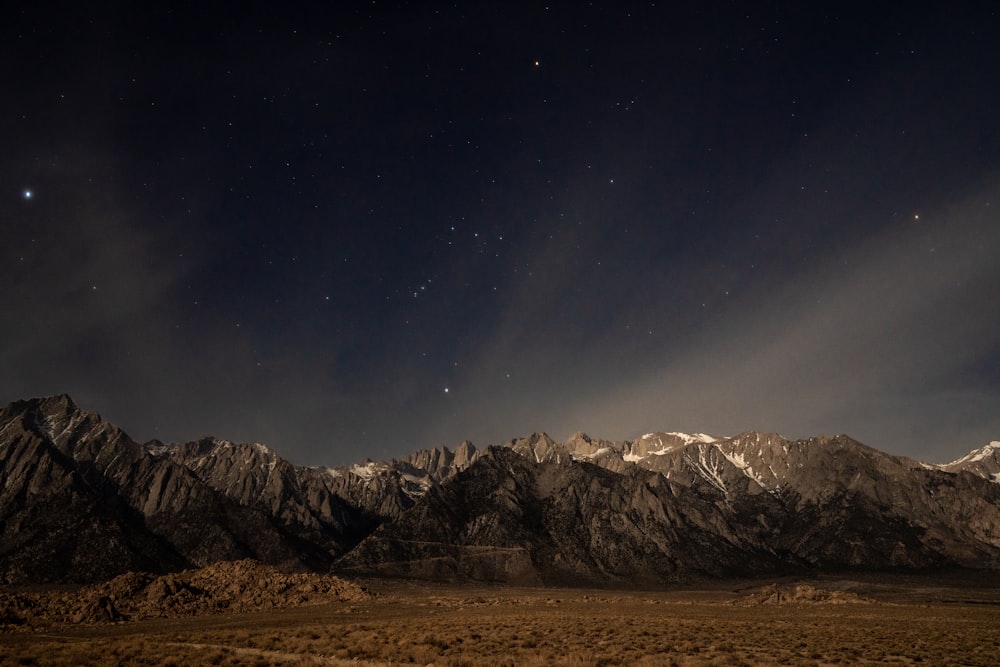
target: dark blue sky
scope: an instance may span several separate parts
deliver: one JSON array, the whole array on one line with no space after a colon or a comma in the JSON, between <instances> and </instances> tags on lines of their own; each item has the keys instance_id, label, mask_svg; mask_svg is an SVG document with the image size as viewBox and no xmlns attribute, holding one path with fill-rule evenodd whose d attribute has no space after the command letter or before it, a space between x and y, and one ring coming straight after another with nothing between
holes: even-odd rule
<instances>
[{"instance_id":1,"label":"dark blue sky","mask_svg":"<svg viewBox=\"0 0 1000 667\"><path fill-rule=\"evenodd\" d=\"M266 442L297 464L340 464L471 439L481 446L543 429L558 439L578 430L617 440L656 430L690 430L726 435L757 428L794 437L844 432L886 451L940 462L1000 437L1000 148L998 15L989 3L744 3L639 4L343 3L188 5L152 9L131 4L33 5L10 14L0 29L4 100L0 108L3 242L0 246L0 401L67 391L139 439L188 440L204 435Z\"/></svg>"}]
</instances>

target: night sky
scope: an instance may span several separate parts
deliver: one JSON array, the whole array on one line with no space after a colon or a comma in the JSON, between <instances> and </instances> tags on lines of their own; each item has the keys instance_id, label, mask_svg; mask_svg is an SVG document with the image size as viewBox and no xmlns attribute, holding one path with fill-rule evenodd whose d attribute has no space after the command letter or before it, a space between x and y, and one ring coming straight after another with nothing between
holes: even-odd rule
<instances>
[{"instance_id":1,"label":"night sky","mask_svg":"<svg viewBox=\"0 0 1000 667\"><path fill-rule=\"evenodd\" d=\"M135 440L189 441L205 435L267 443L295 464L339 465L471 440L480 447L543 430L561 441L574 432L625 440L653 430L705 432L722 436L756 428L793 437L845 433L885 451L943 463L1000 436L1000 18L992 3L513 3L288 3L175 5L22 3L0 25L0 222L0 402L64 392L125 429Z\"/></svg>"}]
</instances>

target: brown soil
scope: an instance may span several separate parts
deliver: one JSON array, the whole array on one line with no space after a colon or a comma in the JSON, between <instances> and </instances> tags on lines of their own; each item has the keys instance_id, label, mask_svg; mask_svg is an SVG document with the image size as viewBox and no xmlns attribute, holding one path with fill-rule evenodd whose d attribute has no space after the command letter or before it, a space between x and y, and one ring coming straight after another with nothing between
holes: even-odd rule
<instances>
[{"instance_id":1,"label":"brown soil","mask_svg":"<svg viewBox=\"0 0 1000 667\"><path fill-rule=\"evenodd\" d=\"M0 633L0 665L167 667L181 665L268 665L362 667L434 664L438 667L555 667L777 665L795 666L957 664L985 667L995 665L1000 645L1000 587L984 580L975 588L955 587L951 581L932 579L858 581L834 578L810 583L823 585L812 590L795 581L780 582L782 599L800 600L789 604L732 604L769 589L760 582L734 582L696 590L632 591L461 586L386 580L365 581L378 595L251 612L150 619L121 623L55 625L39 631ZM879 601L866 604L827 604L839 591Z\"/></svg>"}]
</instances>

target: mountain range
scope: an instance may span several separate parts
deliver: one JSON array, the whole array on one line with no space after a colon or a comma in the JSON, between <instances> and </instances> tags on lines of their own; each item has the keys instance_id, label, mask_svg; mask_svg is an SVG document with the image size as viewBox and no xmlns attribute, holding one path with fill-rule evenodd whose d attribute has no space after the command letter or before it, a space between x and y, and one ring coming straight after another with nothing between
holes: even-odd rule
<instances>
[{"instance_id":1,"label":"mountain range","mask_svg":"<svg viewBox=\"0 0 1000 667\"><path fill-rule=\"evenodd\" d=\"M137 443L117 427L64 395L13 402L0 411L0 583L23 585L101 581L133 569L161 573L249 557L285 570L530 584L656 585L696 578L846 571L936 571L953 568L1000 570L1000 442L993 442L949 464L930 464L881 452L843 435L791 441L773 433L750 432L723 438L703 434L651 433L631 441L599 441L579 432L562 443L540 433L480 450L467 441L457 447L420 450L403 459L333 468L294 466L266 446L207 438L183 444Z\"/></svg>"}]
</instances>

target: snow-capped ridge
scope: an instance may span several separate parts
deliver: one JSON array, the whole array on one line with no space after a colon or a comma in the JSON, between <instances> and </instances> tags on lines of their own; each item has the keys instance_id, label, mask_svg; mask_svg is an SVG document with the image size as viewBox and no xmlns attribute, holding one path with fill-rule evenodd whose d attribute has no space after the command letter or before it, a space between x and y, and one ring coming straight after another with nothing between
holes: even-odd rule
<instances>
[{"instance_id":1,"label":"snow-capped ridge","mask_svg":"<svg viewBox=\"0 0 1000 667\"><path fill-rule=\"evenodd\" d=\"M385 468L376 462L368 461L360 464L355 464L349 468L351 473L366 480L370 480L371 479Z\"/></svg>"},{"instance_id":2,"label":"snow-capped ridge","mask_svg":"<svg viewBox=\"0 0 1000 667\"><path fill-rule=\"evenodd\" d=\"M679 432L670 432L666 435L671 435L691 443L711 443L716 441L720 438L703 433L695 433L691 434Z\"/></svg>"},{"instance_id":3,"label":"snow-capped ridge","mask_svg":"<svg viewBox=\"0 0 1000 667\"><path fill-rule=\"evenodd\" d=\"M698 443L710 443L721 439L714 436L702 433L666 432L652 432L640 436L639 440L653 440L662 438L662 436L670 436L687 444Z\"/></svg>"},{"instance_id":4,"label":"snow-capped ridge","mask_svg":"<svg viewBox=\"0 0 1000 667\"><path fill-rule=\"evenodd\" d=\"M981 461L991 457L997 456L1000 452L1000 441L992 441L981 448L976 449L961 457L944 465L944 467L960 466L966 463L971 463Z\"/></svg>"},{"instance_id":5,"label":"snow-capped ridge","mask_svg":"<svg viewBox=\"0 0 1000 667\"><path fill-rule=\"evenodd\" d=\"M1000 441L992 441L982 447L971 451L967 454L949 463L933 465L932 468L952 473L966 472L974 474L994 482L1000 482Z\"/></svg>"}]
</instances>

